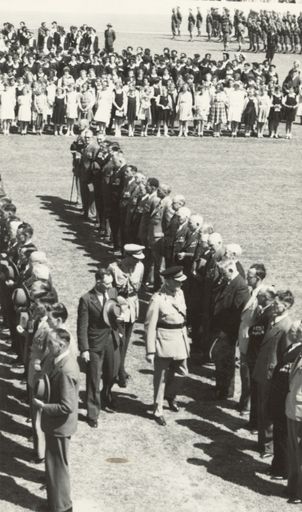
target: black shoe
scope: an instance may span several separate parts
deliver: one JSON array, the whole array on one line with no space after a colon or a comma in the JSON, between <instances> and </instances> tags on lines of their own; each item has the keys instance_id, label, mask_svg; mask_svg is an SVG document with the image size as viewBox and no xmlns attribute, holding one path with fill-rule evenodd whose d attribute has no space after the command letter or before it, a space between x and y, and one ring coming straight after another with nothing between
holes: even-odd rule
<instances>
[{"instance_id":1,"label":"black shoe","mask_svg":"<svg viewBox=\"0 0 302 512\"><path fill-rule=\"evenodd\" d=\"M169 405L169 409L174 412L179 412L179 408L180 409L178 404L177 403L174 399L167 399Z\"/></svg>"},{"instance_id":2,"label":"black shoe","mask_svg":"<svg viewBox=\"0 0 302 512\"><path fill-rule=\"evenodd\" d=\"M289 498L288 501L289 504L300 504L302 503L302 499L298 498Z\"/></svg>"},{"instance_id":3,"label":"black shoe","mask_svg":"<svg viewBox=\"0 0 302 512\"><path fill-rule=\"evenodd\" d=\"M97 420L93 420L89 418L87 420L88 425L92 428L97 428L98 426L98 422Z\"/></svg>"},{"instance_id":4,"label":"black shoe","mask_svg":"<svg viewBox=\"0 0 302 512\"><path fill-rule=\"evenodd\" d=\"M126 388L128 383L127 381L130 379L130 375L129 374L125 372L125 373L118 377L117 383L119 387L124 388Z\"/></svg>"},{"instance_id":5,"label":"black shoe","mask_svg":"<svg viewBox=\"0 0 302 512\"><path fill-rule=\"evenodd\" d=\"M273 456L273 454L268 452L262 452L260 455L261 458L263 459L268 458Z\"/></svg>"},{"instance_id":6,"label":"black shoe","mask_svg":"<svg viewBox=\"0 0 302 512\"><path fill-rule=\"evenodd\" d=\"M45 458L40 458L36 457L30 460L32 461L29 462L36 464L41 464L45 462Z\"/></svg>"},{"instance_id":7,"label":"black shoe","mask_svg":"<svg viewBox=\"0 0 302 512\"><path fill-rule=\"evenodd\" d=\"M109 404L105 404L101 406L101 408L104 412L111 413L115 413L115 411Z\"/></svg>"},{"instance_id":8,"label":"black shoe","mask_svg":"<svg viewBox=\"0 0 302 512\"><path fill-rule=\"evenodd\" d=\"M154 420L156 421L158 425L162 426L166 426L166 422L164 417L162 416L153 415Z\"/></svg>"}]
</instances>

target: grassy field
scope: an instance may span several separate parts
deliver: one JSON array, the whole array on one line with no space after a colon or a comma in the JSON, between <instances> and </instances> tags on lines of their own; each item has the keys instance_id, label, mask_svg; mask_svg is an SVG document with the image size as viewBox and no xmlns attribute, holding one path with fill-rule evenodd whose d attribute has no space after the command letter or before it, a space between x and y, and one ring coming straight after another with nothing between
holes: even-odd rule
<instances>
[{"instance_id":1,"label":"grassy field","mask_svg":"<svg viewBox=\"0 0 302 512\"><path fill-rule=\"evenodd\" d=\"M179 512L205 511L272 512L279 508L291 510L282 496L284 484L270 481L265 474L269 464L260 459L256 451L256 439L244 429L245 421L234 410L234 401L214 405L208 400L213 381L213 368L192 366L180 401L183 407L178 415L166 411L168 426L163 430L148 418L148 408L152 401L152 370L145 362L142 335L142 324L138 322L130 351L128 365L132 378L126 391L116 390L120 412L112 415L101 413L99 429L92 431L82 420L72 441L71 454L72 486L75 512L162 512L172 510ZM294 140L200 139L122 139L121 143L129 161L146 173L172 185L174 192L185 193L190 208L213 222L226 241L240 243L244 249L243 262L246 268L252 262L264 262L269 270L268 281L278 286L290 287L297 298L293 317L301 317L302 296L301 292L302 276L300 261L302 127L294 125ZM78 297L93 285L93 272L97 262L109 263L106 247L101 244L92 226L83 222L77 210L68 203L71 181L70 140L66 138L17 136L0 137L1 172L8 192L18 207L19 215L35 227L35 239L40 249L47 252L60 299L66 303L70 314L69 327L74 337ZM31 464L30 428L26 421L25 388L20 382L18 371L10 368L12 360L3 338L0 345L1 412L0 457L0 510L4 512L38 511L46 495L42 487L43 468ZM288 57L281 57L283 74L290 64ZM125 463L114 463L114 458L123 458ZM167 44L163 38L158 44L163 47ZM237 400L240 385L237 378ZM144 45L152 46L150 38ZM142 300L142 312L147 303Z\"/></svg>"}]
</instances>

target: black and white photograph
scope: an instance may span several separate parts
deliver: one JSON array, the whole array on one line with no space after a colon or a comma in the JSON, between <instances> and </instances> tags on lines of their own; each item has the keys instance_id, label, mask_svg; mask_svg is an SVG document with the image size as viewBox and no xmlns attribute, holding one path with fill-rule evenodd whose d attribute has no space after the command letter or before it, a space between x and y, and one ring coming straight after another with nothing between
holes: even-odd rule
<instances>
[{"instance_id":1,"label":"black and white photograph","mask_svg":"<svg viewBox=\"0 0 302 512\"><path fill-rule=\"evenodd\" d=\"M268 512L302 510L302 272L301 263L302 199L302 0L81 0L0 0L0 512Z\"/></svg>"}]
</instances>

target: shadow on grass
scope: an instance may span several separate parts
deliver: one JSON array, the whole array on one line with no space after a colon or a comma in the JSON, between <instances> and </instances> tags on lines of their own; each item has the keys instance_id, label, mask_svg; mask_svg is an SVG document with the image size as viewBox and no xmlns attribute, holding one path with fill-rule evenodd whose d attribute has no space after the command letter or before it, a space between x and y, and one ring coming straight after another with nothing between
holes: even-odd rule
<instances>
[{"instance_id":1,"label":"shadow on grass","mask_svg":"<svg viewBox=\"0 0 302 512\"><path fill-rule=\"evenodd\" d=\"M284 487L272 481L268 481L260 477L257 473L264 473L268 468L267 463L257 459L245 452L257 451L256 440L245 437L241 437L235 433L246 425L245 419L228 414L228 408L232 408L232 401L224 401L216 404L216 407L201 400L187 404L186 411L200 418L176 420L178 424L184 426L194 433L207 438L210 442L202 442L194 444L194 447L200 449L205 456L186 459L189 464L204 466L208 472L234 484L239 485L266 496L281 494Z\"/></svg>"},{"instance_id":2,"label":"shadow on grass","mask_svg":"<svg viewBox=\"0 0 302 512\"><path fill-rule=\"evenodd\" d=\"M84 220L80 211L71 203L67 200L56 196L40 195L38 197L42 203L42 209L48 210L50 214L56 217L56 220L59 226L64 229L63 234L65 235L63 239L75 245L78 250L84 250L84 256L93 258L97 262L106 266L114 259L108 252L108 246L103 245L96 230L95 225Z\"/></svg>"},{"instance_id":3,"label":"shadow on grass","mask_svg":"<svg viewBox=\"0 0 302 512\"><path fill-rule=\"evenodd\" d=\"M87 267L95 267L88 271L93 272L99 264L106 267L116 259L109 251L110 247L101 241L94 225L84 220L79 210L71 203L67 200L56 196L37 195L42 204L41 208L49 211L51 215L55 216L59 226L64 228L63 234L69 236L62 239L75 245L78 250L84 251L83 256L87 258L92 258L96 263L87 262ZM145 318L147 307L151 296L141 291L140 298L140 312L138 322L143 322Z\"/></svg>"},{"instance_id":4,"label":"shadow on grass","mask_svg":"<svg viewBox=\"0 0 302 512\"><path fill-rule=\"evenodd\" d=\"M13 377L9 374L10 370L7 366L7 362L12 362L12 358L4 352L9 348L5 343L0 342L0 348L2 352L0 364L0 398L1 402L0 421L0 452L1 464L0 487L0 501L5 511L5 502L8 509L10 504L20 507L20 509L38 510L46 502L18 483L18 478L33 483L40 483L43 477L43 471L28 464L33 457L33 451L30 445L26 447L26 439L31 435L31 427L23 423L28 413L28 406L22 401L25 397L25 391L15 386L12 381ZM25 445L12 439L12 436L23 437Z\"/></svg>"}]
</instances>

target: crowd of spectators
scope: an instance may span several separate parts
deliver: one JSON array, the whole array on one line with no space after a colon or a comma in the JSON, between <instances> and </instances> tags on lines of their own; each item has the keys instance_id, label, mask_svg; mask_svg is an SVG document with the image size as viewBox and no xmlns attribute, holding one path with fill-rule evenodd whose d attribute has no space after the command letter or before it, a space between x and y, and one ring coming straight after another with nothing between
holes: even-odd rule
<instances>
[{"instance_id":1,"label":"crowd of spectators","mask_svg":"<svg viewBox=\"0 0 302 512\"><path fill-rule=\"evenodd\" d=\"M45 133L73 135L81 119L88 120L92 130L130 136L138 134L142 136L155 135L202 136L205 132L218 137L222 134L237 136L240 132L246 136L255 135L262 137L267 126L270 137L278 137L278 126L283 119L286 123L286 137L291 138L291 126L297 115L302 120L302 96L300 63L295 61L285 80L281 84L276 68L268 59L260 63L247 61L242 52L232 56L227 52L223 52L221 60L215 60L211 54L189 56L176 50L165 48L161 54L155 54L149 49L127 47L120 54L114 51L115 33L109 23L105 33L105 48L101 50L94 29L85 25L80 28L72 27L63 39L60 28L54 21L50 30L42 23L36 41L22 22L18 30L6 23L2 31L2 50L0 47L0 118L2 131L5 136L17 131L23 135L29 131L41 135Z\"/></svg>"}]
</instances>

